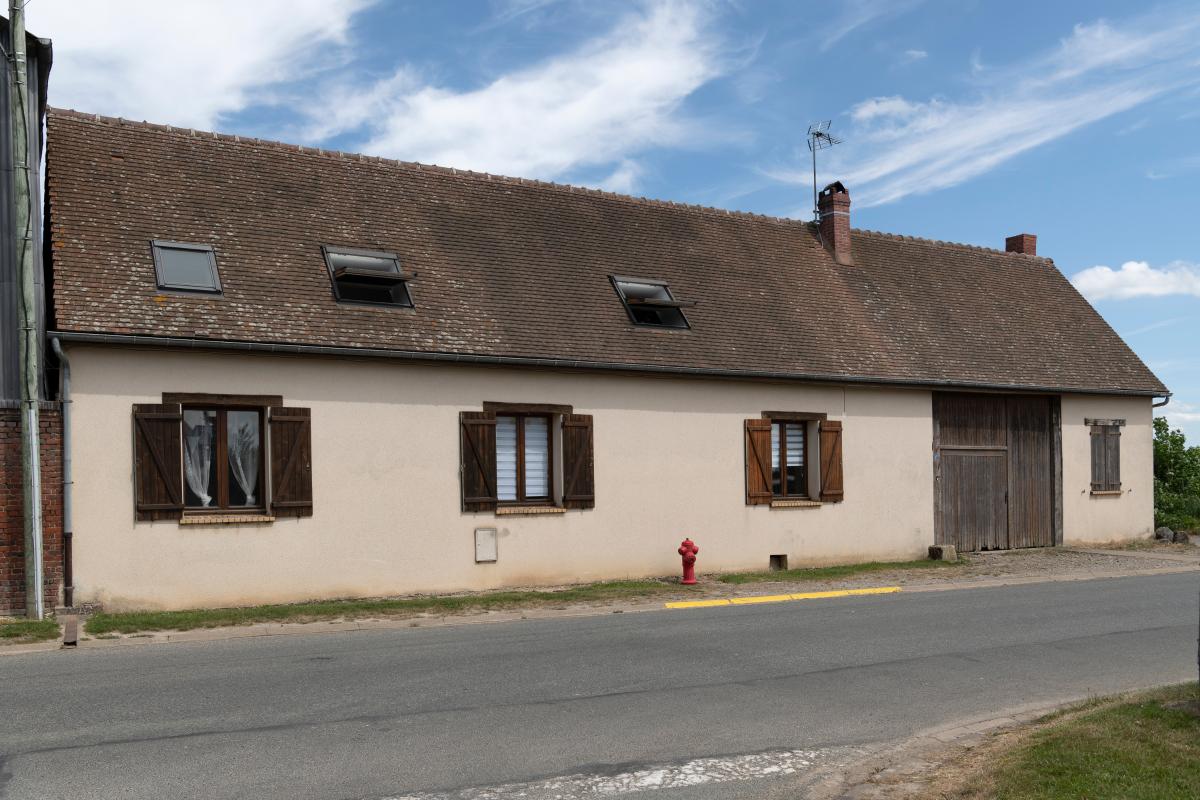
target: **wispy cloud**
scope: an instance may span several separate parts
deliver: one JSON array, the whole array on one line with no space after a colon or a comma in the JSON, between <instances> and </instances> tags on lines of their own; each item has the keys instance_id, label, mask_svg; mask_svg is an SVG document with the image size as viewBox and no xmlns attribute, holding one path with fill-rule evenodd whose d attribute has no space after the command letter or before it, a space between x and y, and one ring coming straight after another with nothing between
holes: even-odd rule
<instances>
[{"instance_id":1,"label":"wispy cloud","mask_svg":"<svg viewBox=\"0 0 1200 800\"><path fill-rule=\"evenodd\" d=\"M844 38L861 28L908 12L920 5L925 0L843 0L843 2L831 4L827 8L837 10L828 23L819 30L820 51L828 51Z\"/></svg>"},{"instance_id":2,"label":"wispy cloud","mask_svg":"<svg viewBox=\"0 0 1200 800\"><path fill-rule=\"evenodd\" d=\"M1118 300L1146 297L1160 297L1174 295L1188 295L1200 297L1200 266L1180 261L1173 262L1162 268L1155 268L1143 261L1128 261L1115 270L1102 264L1077 272L1071 279L1076 288L1090 301L1111 299Z\"/></svg>"},{"instance_id":3,"label":"wispy cloud","mask_svg":"<svg viewBox=\"0 0 1200 800\"><path fill-rule=\"evenodd\" d=\"M919 49L906 49L901 55L899 62L902 64L909 64L926 59L928 55L927 51Z\"/></svg>"},{"instance_id":4,"label":"wispy cloud","mask_svg":"<svg viewBox=\"0 0 1200 800\"><path fill-rule=\"evenodd\" d=\"M1056 48L1014 66L981 70L974 78L973 96L965 99L936 97L920 101L898 96L868 98L848 110L852 125L845 137L849 144L835 152L829 163L850 186L860 207L892 202L906 196L945 189L992 170L1020 154L1056 140L1097 121L1138 106L1174 90L1200 84L1200 70L1189 68L1200 54L1200 14L1176 18L1160 16L1124 22L1119 29L1102 20L1088 25L1078 25ZM771 170L778 179L802 182L809 180L802 170Z\"/></svg>"},{"instance_id":5,"label":"wispy cloud","mask_svg":"<svg viewBox=\"0 0 1200 800\"><path fill-rule=\"evenodd\" d=\"M1161 320L1127 331L1121 333L1122 338L1126 338L1143 334L1152 331L1174 326L1184 320L1181 318L1171 318L1169 319Z\"/></svg>"},{"instance_id":6,"label":"wispy cloud","mask_svg":"<svg viewBox=\"0 0 1200 800\"><path fill-rule=\"evenodd\" d=\"M630 159L645 148L699 141L706 136L705 127L683 117L681 106L690 94L725 71L727 65L719 36L710 29L707 6L669 1L653 3L621 19L613 27L574 50L501 75L474 89L452 89L428 82L414 69L405 67L366 87L348 82L326 88L327 95L337 98L339 113L334 118L324 113L325 103L313 103L306 139L318 141L344 135L369 153L478 170L552 179L583 167L610 167L615 171L605 185L632 190L638 173Z\"/></svg>"},{"instance_id":7,"label":"wispy cloud","mask_svg":"<svg viewBox=\"0 0 1200 800\"><path fill-rule=\"evenodd\" d=\"M348 59L350 25L354 17L374 0L347 0L333 4L324 0L214 0L203 3L170 3L159 0L95 0L89 3L39 2L28 4L28 28L55 41L51 99L55 105L105 114L199 128L214 128L222 115L237 112L254 102L257 91L304 78Z\"/></svg>"}]
</instances>

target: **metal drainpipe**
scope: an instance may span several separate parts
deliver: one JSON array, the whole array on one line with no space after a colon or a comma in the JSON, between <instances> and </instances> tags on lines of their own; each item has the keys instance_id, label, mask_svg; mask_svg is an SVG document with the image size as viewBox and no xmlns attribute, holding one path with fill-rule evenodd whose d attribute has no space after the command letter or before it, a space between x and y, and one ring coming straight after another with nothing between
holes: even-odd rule
<instances>
[{"instance_id":1,"label":"metal drainpipe","mask_svg":"<svg viewBox=\"0 0 1200 800\"><path fill-rule=\"evenodd\" d=\"M52 349L60 363L59 377L60 381L59 399L61 404L63 455L62 471L63 493L63 580L64 584L63 597L64 607L73 608L73 579L72 546L73 531L72 516L72 493L73 483L71 433L70 362L61 345L58 337L51 337L50 341Z\"/></svg>"},{"instance_id":2,"label":"metal drainpipe","mask_svg":"<svg viewBox=\"0 0 1200 800\"><path fill-rule=\"evenodd\" d=\"M1160 408L1165 406L1169 403L1171 395L1169 394L1163 397L1162 402L1158 403L1152 403L1152 408Z\"/></svg>"}]
</instances>

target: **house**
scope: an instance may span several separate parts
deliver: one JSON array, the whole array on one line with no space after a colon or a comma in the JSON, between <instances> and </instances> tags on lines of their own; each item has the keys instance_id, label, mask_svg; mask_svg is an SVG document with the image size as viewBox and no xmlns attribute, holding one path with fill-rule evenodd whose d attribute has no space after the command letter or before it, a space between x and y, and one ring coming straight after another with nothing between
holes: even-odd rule
<instances>
[{"instance_id":1,"label":"house","mask_svg":"<svg viewBox=\"0 0 1200 800\"><path fill-rule=\"evenodd\" d=\"M48 334L69 380L75 602L119 608L167 608L494 588L669 574L678 570L678 540L689 535L701 545L701 571L916 558L937 541L972 550L1098 542L1147 534L1152 528L1151 405L1168 391L1024 234L1009 238L1004 251L853 229L848 190L835 182L820 194L820 225L56 110L48 118L48 245L52 274Z\"/></svg>"}]
</instances>

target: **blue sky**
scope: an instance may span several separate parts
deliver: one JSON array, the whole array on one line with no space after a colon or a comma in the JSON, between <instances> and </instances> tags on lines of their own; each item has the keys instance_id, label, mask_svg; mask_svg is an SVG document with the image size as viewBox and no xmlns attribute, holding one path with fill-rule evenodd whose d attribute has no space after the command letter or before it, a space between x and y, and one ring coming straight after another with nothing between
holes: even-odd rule
<instances>
[{"instance_id":1,"label":"blue sky","mask_svg":"<svg viewBox=\"0 0 1200 800\"><path fill-rule=\"evenodd\" d=\"M56 41L50 102L87 111L561 182L766 214L805 217L811 213L811 175L804 135L809 122L828 118L843 144L821 154L820 181L843 179L852 194L854 226L995 247L1014 232L1037 233L1039 254L1050 256L1175 394L1166 415L1200 442L1200 195L1200 9L1193 3L879 1L820 2L488 0L445 2L275 0L190 2L34 0L27 9L29 30Z\"/></svg>"}]
</instances>

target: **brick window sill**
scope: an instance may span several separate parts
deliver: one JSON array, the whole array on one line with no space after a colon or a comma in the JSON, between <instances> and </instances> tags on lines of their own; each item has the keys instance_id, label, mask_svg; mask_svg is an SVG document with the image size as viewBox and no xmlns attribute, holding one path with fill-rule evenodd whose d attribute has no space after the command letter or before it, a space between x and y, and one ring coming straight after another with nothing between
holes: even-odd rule
<instances>
[{"instance_id":1,"label":"brick window sill","mask_svg":"<svg viewBox=\"0 0 1200 800\"><path fill-rule=\"evenodd\" d=\"M264 524L273 523L276 519L274 515L260 514L209 514L205 515L184 515L179 521L180 525L225 525Z\"/></svg>"},{"instance_id":2,"label":"brick window sill","mask_svg":"<svg viewBox=\"0 0 1200 800\"><path fill-rule=\"evenodd\" d=\"M823 506L822 502L814 500L796 498L798 499L784 499L772 500L769 506L773 509L780 508L815 508Z\"/></svg>"},{"instance_id":3,"label":"brick window sill","mask_svg":"<svg viewBox=\"0 0 1200 800\"><path fill-rule=\"evenodd\" d=\"M1094 497L1120 497L1124 492L1124 490L1093 490L1089 494Z\"/></svg>"},{"instance_id":4,"label":"brick window sill","mask_svg":"<svg viewBox=\"0 0 1200 800\"><path fill-rule=\"evenodd\" d=\"M543 515L550 514L558 514L565 513L565 508L557 506L539 505L518 506L500 506L494 511L497 516Z\"/></svg>"}]
</instances>

